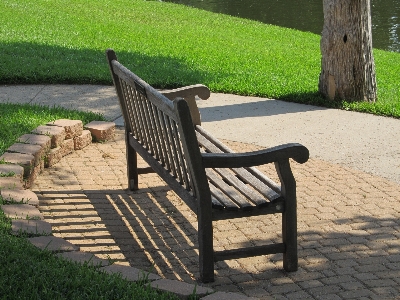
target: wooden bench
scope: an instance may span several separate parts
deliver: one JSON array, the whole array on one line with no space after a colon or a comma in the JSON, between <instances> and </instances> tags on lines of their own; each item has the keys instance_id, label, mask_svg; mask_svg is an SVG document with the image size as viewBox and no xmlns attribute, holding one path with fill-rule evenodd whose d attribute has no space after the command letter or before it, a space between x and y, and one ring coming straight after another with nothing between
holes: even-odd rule
<instances>
[{"instance_id":1,"label":"wooden bench","mask_svg":"<svg viewBox=\"0 0 400 300\"><path fill-rule=\"evenodd\" d=\"M307 148L299 144L286 144L259 151L244 153L235 153L203 129L200 125L200 116L195 100L195 96L206 100L210 95L209 88L200 84L164 92L159 92L118 62L115 52L109 48L107 56L111 73L125 121L128 182L130 190L138 190L138 174L149 172L149 168L140 170L137 166L137 153L141 156L148 164L197 215L198 224L199 263L201 282L209 282L214 280L214 262L223 260L277 253L283 253L283 266L286 271L296 271L298 267L297 238L296 183L290 167L290 158L300 163L306 162L310 156ZM221 251L213 251L213 230L212 221L216 220L240 218L266 214L282 214L282 242L274 244ZM278 185L253 166L274 163L281 183Z\"/></svg>"}]
</instances>

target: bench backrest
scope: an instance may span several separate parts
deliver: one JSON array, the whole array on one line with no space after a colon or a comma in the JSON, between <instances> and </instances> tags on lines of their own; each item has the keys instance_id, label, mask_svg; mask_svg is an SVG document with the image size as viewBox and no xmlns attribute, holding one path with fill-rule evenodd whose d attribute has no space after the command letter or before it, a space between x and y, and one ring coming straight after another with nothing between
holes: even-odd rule
<instances>
[{"instance_id":1,"label":"bench backrest","mask_svg":"<svg viewBox=\"0 0 400 300\"><path fill-rule=\"evenodd\" d=\"M132 133L137 142L141 144L153 158L157 160L171 176L177 180L187 193L182 197L182 190L175 191L187 202L189 192L192 200L201 194L208 198L208 184L204 169L201 165L201 156L189 108L184 99L178 98L172 101L167 98L136 75L119 63L113 50L107 50L107 55L111 71L118 96L125 123L126 132Z\"/></svg>"}]
</instances>

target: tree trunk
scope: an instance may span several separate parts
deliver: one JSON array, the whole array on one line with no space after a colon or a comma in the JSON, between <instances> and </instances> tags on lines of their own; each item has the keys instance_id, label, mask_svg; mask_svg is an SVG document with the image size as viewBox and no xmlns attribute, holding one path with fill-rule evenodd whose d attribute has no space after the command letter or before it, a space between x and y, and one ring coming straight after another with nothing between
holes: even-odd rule
<instances>
[{"instance_id":1,"label":"tree trunk","mask_svg":"<svg viewBox=\"0 0 400 300\"><path fill-rule=\"evenodd\" d=\"M319 81L319 91L326 97L331 100L364 101L374 102L376 99L376 82L374 58L373 59L371 24L370 0L323 0L324 14L324 24L321 41L322 65L322 69Z\"/></svg>"}]
</instances>

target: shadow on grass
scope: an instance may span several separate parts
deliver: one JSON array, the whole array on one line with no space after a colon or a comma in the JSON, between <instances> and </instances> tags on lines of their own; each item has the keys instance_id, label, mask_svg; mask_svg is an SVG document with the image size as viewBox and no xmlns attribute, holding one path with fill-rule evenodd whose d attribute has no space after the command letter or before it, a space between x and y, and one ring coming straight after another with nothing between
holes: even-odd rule
<instances>
[{"instance_id":1,"label":"shadow on grass","mask_svg":"<svg viewBox=\"0 0 400 300\"><path fill-rule=\"evenodd\" d=\"M51 45L44 45L26 42L14 43L4 43L0 44L2 56L0 63L0 84L34 84L38 83L78 84L112 84L104 50L82 49L74 49ZM204 78L210 75L191 67L183 60L174 57L156 56L151 56L139 53L117 50L118 58L130 69L156 88L173 88L185 85L205 82Z\"/></svg>"}]
</instances>

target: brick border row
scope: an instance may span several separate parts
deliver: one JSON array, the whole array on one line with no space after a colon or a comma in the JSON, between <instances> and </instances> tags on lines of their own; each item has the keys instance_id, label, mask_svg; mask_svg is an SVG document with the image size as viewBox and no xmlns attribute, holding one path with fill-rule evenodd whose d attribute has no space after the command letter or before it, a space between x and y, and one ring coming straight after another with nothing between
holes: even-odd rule
<instances>
[{"instance_id":1,"label":"brick border row","mask_svg":"<svg viewBox=\"0 0 400 300\"><path fill-rule=\"evenodd\" d=\"M29 134L22 135L0 158L0 173L7 177L0 177L0 195L5 200L19 204L8 204L0 206L6 216L12 219L12 232L16 235L27 234L35 236L27 239L36 247L54 252L57 255L76 262L87 262L108 273L120 273L122 277L130 281L138 281L145 278L149 280L151 287L159 290L173 293L181 299L187 299L195 293L197 298L205 300L225 300L256 299L239 294L227 292L216 292L210 288L173 280L163 279L156 274L148 273L134 267L112 264L107 260L99 258L90 253L79 251L79 247L60 238L52 236L52 229L51 224L45 221L38 208L39 202L37 195L29 189L43 169L53 166L65 156L76 150L80 150L86 147L93 141L105 142L114 138L115 132L115 122L94 121L84 126L80 120L74 120L60 119L38 127Z\"/></svg>"}]
</instances>

